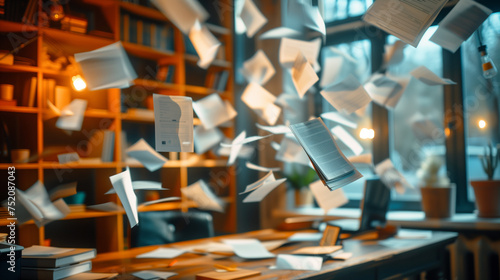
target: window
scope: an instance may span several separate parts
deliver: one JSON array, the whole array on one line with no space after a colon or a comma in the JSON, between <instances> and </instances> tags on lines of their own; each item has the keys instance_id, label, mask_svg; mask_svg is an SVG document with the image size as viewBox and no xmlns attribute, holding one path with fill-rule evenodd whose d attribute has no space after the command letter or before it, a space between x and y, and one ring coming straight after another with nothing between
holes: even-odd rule
<instances>
[{"instance_id":1,"label":"window","mask_svg":"<svg viewBox=\"0 0 500 280\"><path fill-rule=\"evenodd\" d=\"M325 22L330 22L334 21L343 20L349 18L363 15L367 9L373 2L372 0L323 0L323 10L324 18Z\"/></svg>"}]
</instances>

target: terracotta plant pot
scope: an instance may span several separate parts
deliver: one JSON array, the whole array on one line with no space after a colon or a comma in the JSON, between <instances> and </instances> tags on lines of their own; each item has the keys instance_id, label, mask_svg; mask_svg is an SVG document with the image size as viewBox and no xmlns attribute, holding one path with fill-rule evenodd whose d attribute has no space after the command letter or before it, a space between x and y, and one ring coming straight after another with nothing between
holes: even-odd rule
<instances>
[{"instance_id":1,"label":"terracotta plant pot","mask_svg":"<svg viewBox=\"0 0 500 280\"><path fill-rule=\"evenodd\" d=\"M423 212L424 211L426 218L448 218L452 216L455 210L454 207L454 188L450 186L451 187L424 187L420 188L422 197L421 202Z\"/></svg>"},{"instance_id":2,"label":"terracotta plant pot","mask_svg":"<svg viewBox=\"0 0 500 280\"><path fill-rule=\"evenodd\" d=\"M312 193L308 187L302 187L304 188L296 189L294 190L295 202L295 206L297 207L310 206L313 204L313 197Z\"/></svg>"},{"instance_id":3,"label":"terracotta plant pot","mask_svg":"<svg viewBox=\"0 0 500 280\"><path fill-rule=\"evenodd\" d=\"M500 217L500 180L487 180L483 181L470 181L473 188L476 200L476 204L478 211L478 217L489 218Z\"/></svg>"}]
</instances>

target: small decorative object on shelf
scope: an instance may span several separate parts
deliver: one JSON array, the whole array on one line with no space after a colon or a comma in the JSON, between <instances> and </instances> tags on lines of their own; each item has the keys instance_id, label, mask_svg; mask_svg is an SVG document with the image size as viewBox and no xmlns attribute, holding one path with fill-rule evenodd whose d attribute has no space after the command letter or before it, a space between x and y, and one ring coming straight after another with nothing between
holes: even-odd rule
<instances>
[{"instance_id":1,"label":"small decorative object on shelf","mask_svg":"<svg viewBox=\"0 0 500 280\"><path fill-rule=\"evenodd\" d=\"M495 148L491 142L485 147L484 155L480 157L483 169L489 180L471 181L475 196L476 205L478 210L478 217L487 218L500 217L500 180L493 180L495 171L500 160L500 154L498 151L500 148L500 144Z\"/></svg>"},{"instance_id":2,"label":"small decorative object on shelf","mask_svg":"<svg viewBox=\"0 0 500 280\"><path fill-rule=\"evenodd\" d=\"M445 174L441 174L440 170L443 164L443 160L438 156L434 155L429 155L422 163L420 168L417 172L417 176L420 180L421 191L422 201L421 199L422 210L424 211L427 218L447 218L453 215L454 211L454 184L450 184L450 180Z\"/></svg>"}]
</instances>

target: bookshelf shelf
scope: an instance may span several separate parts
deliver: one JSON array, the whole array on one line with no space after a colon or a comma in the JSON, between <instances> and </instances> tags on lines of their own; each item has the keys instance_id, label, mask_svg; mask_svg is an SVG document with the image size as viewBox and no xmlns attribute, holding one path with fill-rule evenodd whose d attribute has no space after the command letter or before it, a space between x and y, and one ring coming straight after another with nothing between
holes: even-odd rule
<instances>
[{"instance_id":1,"label":"bookshelf shelf","mask_svg":"<svg viewBox=\"0 0 500 280\"><path fill-rule=\"evenodd\" d=\"M194 159L194 156L193 159L183 160L170 160L165 163L162 168L169 168L192 167L203 167L207 168L212 167L224 167L228 164L226 159ZM140 163L136 162L120 162L121 168L129 167L132 168L141 168L145 167Z\"/></svg>"},{"instance_id":2,"label":"bookshelf shelf","mask_svg":"<svg viewBox=\"0 0 500 280\"><path fill-rule=\"evenodd\" d=\"M107 110L101 109L87 109L85 112L84 116L86 117L99 118L116 118L117 116L117 114L116 113L112 113Z\"/></svg>"},{"instance_id":3,"label":"bookshelf shelf","mask_svg":"<svg viewBox=\"0 0 500 280\"><path fill-rule=\"evenodd\" d=\"M232 69L232 63L228 61L217 59L216 59L211 63L210 67L218 67L226 69ZM195 64L198 62L199 58L198 56L190 54L185 54L184 56L186 60L187 61Z\"/></svg>"},{"instance_id":4,"label":"bookshelf shelf","mask_svg":"<svg viewBox=\"0 0 500 280\"><path fill-rule=\"evenodd\" d=\"M174 57L176 56L175 52L164 50L160 50L156 49L146 46L128 42L122 42L123 45L125 49L128 53L133 55L139 57L152 60L158 60L167 57Z\"/></svg>"},{"instance_id":5,"label":"bookshelf shelf","mask_svg":"<svg viewBox=\"0 0 500 280\"><path fill-rule=\"evenodd\" d=\"M39 164L37 163L0 163L0 170L8 169L8 168L13 166L17 169L37 169L39 168Z\"/></svg>"},{"instance_id":6,"label":"bookshelf shelf","mask_svg":"<svg viewBox=\"0 0 500 280\"><path fill-rule=\"evenodd\" d=\"M168 83L165 83L153 80L141 79L135 79L134 82L135 86L139 86L150 89L161 90L167 90L180 91L183 89L180 85Z\"/></svg>"},{"instance_id":7,"label":"bookshelf shelf","mask_svg":"<svg viewBox=\"0 0 500 280\"><path fill-rule=\"evenodd\" d=\"M35 66L21 65L10 65L0 64L0 72L18 72L33 73L37 73L39 70L39 68Z\"/></svg>"},{"instance_id":8,"label":"bookshelf shelf","mask_svg":"<svg viewBox=\"0 0 500 280\"><path fill-rule=\"evenodd\" d=\"M85 34L79 33L60 30L58 29L42 27L41 29L42 35L48 37L43 39L47 40L51 40L58 44L65 52L70 53L74 53L90 51L110 44L114 43L114 40L106 38ZM75 42L79 42L76 45Z\"/></svg>"},{"instance_id":9,"label":"bookshelf shelf","mask_svg":"<svg viewBox=\"0 0 500 280\"><path fill-rule=\"evenodd\" d=\"M57 169L103 169L116 168L118 163L114 162L108 162L84 163L76 162L61 164L58 162L53 161L55 162L43 162L42 167L48 169L52 169L50 168Z\"/></svg>"},{"instance_id":10,"label":"bookshelf shelf","mask_svg":"<svg viewBox=\"0 0 500 280\"><path fill-rule=\"evenodd\" d=\"M201 95L209 95L213 93L224 93L223 91L219 91L214 89L198 86L190 85L186 85L185 88L186 92L189 93Z\"/></svg>"},{"instance_id":11,"label":"bookshelf shelf","mask_svg":"<svg viewBox=\"0 0 500 280\"><path fill-rule=\"evenodd\" d=\"M39 112L38 108L34 107L16 106L7 106L3 107L0 107L0 112L7 112L18 113L35 114Z\"/></svg>"},{"instance_id":12,"label":"bookshelf shelf","mask_svg":"<svg viewBox=\"0 0 500 280\"><path fill-rule=\"evenodd\" d=\"M4 20L0 20L0 32L20 32L33 31L37 31L38 29L36 26L28 24L15 22L8 21Z\"/></svg>"}]
</instances>

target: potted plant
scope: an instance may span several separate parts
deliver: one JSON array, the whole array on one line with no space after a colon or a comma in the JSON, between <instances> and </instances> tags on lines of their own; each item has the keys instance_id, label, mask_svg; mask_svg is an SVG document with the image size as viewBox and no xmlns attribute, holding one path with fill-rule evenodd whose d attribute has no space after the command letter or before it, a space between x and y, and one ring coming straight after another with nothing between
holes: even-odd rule
<instances>
[{"instance_id":1,"label":"potted plant","mask_svg":"<svg viewBox=\"0 0 500 280\"><path fill-rule=\"evenodd\" d=\"M490 142L485 148L484 155L480 157L483 169L488 177L488 180L474 181L470 181L473 188L476 200L476 204L478 211L478 217L489 218L496 217L500 217L500 180L493 180L494 174L500 160L500 155L493 145Z\"/></svg>"},{"instance_id":2,"label":"potted plant","mask_svg":"<svg viewBox=\"0 0 500 280\"><path fill-rule=\"evenodd\" d=\"M417 172L417 176L420 180L421 202L422 208L427 218L449 218L454 212L454 189L448 177L444 174L440 173L440 170L443 165L443 160L439 157L435 155L429 155L422 163L420 168Z\"/></svg>"},{"instance_id":3,"label":"potted plant","mask_svg":"<svg viewBox=\"0 0 500 280\"><path fill-rule=\"evenodd\" d=\"M311 192L308 188L309 184L317 180L317 175L315 171L309 167L292 165L292 171L285 174L287 178L287 181L294 192L295 204L296 207L312 205L313 201L313 197Z\"/></svg>"}]
</instances>

